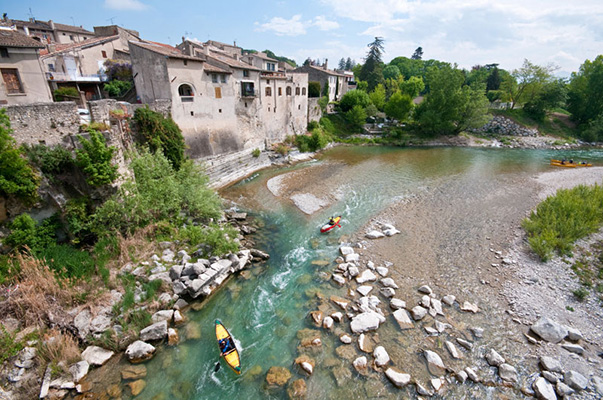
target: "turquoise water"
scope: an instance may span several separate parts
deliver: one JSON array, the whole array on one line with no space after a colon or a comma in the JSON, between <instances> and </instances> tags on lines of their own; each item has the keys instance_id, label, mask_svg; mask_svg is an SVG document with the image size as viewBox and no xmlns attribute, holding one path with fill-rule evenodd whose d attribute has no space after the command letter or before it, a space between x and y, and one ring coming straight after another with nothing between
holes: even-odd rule
<instances>
[{"instance_id":1,"label":"turquoise water","mask_svg":"<svg viewBox=\"0 0 603 400\"><path fill-rule=\"evenodd\" d=\"M138 398L161 399L200 399L239 398L246 399L287 398L285 390L269 391L264 387L266 373L271 366L286 366L292 373L292 380L305 378L308 389L308 398L340 398L361 399L380 394L388 398L403 394L414 398L414 390L396 391L385 379L365 380L352 371L351 363L336 356L333 350L340 344L334 334L323 334L323 350L311 355L318 361L314 375L308 378L297 369L293 362L298 355L298 330L311 327L307 314L321 304L315 293L344 295L341 290L325 280L332 267L321 267L311 263L317 260L333 261L337 257L338 239L353 234L373 216L392 203L453 179L483 180L506 174L530 174L553 169L548 164L549 158L570 157L603 165L603 151L566 151L561 154L554 151L449 148L409 149L374 147L338 147L325 152L319 160L287 168L266 170L223 191L222 195L262 220L264 224L256 236L257 247L272 255L268 262L251 267L249 275L236 277L230 280L197 311L187 311L188 324L201 329L200 339L186 339L186 327L178 328L183 342L176 347L161 347L154 359L144 365L148 367L147 386ZM287 201L273 196L266 188L267 180L281 173L318 164L333 163L343 166L326 179L325 185L334 180L345 188L334 205L311 216L303 214ZM218 372L213 371L219 356L214 333L214 321L218 317L238 341L241 352L243 374L236 376L224 363ZM342 228L330 235L319 235L318 230L330 214L343 215ZM340 327L347 331L349 323L341 323Z\"/></svg>"}]
</instances>

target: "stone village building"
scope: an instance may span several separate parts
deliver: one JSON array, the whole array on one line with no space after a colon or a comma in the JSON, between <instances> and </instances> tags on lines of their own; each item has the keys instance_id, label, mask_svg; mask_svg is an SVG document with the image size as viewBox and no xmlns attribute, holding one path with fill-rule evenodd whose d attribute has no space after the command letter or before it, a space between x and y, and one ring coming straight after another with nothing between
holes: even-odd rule
<instances>
[{"instance_id":1,"label":"stone village building","mask_svg":"<svg viewBox=\"0 0 603 400\"><path fill-rule=\"evenodd\" d=\"M39 58L39 51L45 47L39 42L18 31L3 27L0 31L0 71L2 78L0 82L0 106L20 104L28 104L40 102L52 102L51 93L46 81Z\"/></svg>"},{"instance_id":2,"label":"stone village building","mask_svg":"<svg viewBox=\"0 0 603 400\"><path fill-rule=\"evenodd\" d=\"M47 21L41 21L31 17L28 21L9 19L6 13L0 21L0 26L10 27L36 40L45 45L54 44L61 44L76 43L84 41L95 36L95 33L87 30L80 26L76 26L56 23L51 20Z\"/></svg>"},{"instance_id":3,"label":"stone village building","mask_svg":"<svg viewBox=\"0 0 603 400\"><path fill-rule=\"evenodd\" d=\"M183 40L180 49L156 43L130 42L130 52L137 91L142 103L149 103L159 100L172 100L172 117L182 130L188 149L189 157L200 158L221 154L267 148L274 143L282 142L288 135L305 134L308 120L307 74L278 71L269 60L260 61L241 58L241 48L216 42L201 43Z\"/></svg>"},{"instance_id":4,"label":"stone village building","mask_svg":"<svg viewBox=\"0 0 603 400\"><path fill-rule=\"evenodd\" d=\"M298 72L307 73L309 81L319 82L321 87L321 97L323 94L324 88L328 83L328 101L331 102L341 100L342 96L348 91L355 88L355 84L353 82L353 76L340 72L328 69L328 60L325 60L325 63L321 66L307 64L297 68L293 71Z\"/></svg>"}]
</instances>

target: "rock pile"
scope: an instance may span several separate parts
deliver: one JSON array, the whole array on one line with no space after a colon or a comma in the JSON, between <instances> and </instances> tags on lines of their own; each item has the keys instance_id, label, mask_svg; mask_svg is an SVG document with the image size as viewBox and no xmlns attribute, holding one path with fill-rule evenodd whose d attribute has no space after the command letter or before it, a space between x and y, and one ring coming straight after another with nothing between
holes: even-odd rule
<instances>
[{"instance_id":1,"label":"rock pile","mask_svg":"<svg viewBox=\"0 0 603 400\"><path fill-rule=\"evenodd\" d=\"M486 134L493 134L511 136L538 136L538 130L524 127L505 117L500 115L496 115L485 125L472 131L475 133Z\"/></svg>"}]
</instances>

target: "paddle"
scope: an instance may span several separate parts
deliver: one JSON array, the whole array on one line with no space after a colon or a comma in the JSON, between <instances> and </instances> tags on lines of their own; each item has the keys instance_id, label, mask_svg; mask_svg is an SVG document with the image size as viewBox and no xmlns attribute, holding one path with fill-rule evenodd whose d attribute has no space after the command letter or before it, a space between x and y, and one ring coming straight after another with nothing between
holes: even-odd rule
<instances>
[{"instance_id":1,"label":"paddle","mask_svg":"<svg viewBox=\"0 0 603 400\"><path fill-rule=\"evenodd\" d=\"M214 368L214 372L220 371L219 370L221 366L220 361L218 361L215 366Z\"/></svg>"}]
</instances>

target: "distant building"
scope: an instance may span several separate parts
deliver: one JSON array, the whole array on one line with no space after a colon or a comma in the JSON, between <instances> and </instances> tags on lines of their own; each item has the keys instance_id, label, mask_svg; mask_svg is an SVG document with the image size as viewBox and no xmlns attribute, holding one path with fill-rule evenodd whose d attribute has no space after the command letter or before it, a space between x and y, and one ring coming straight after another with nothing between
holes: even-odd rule
<instances>
[{"instance_id":1,"label":"distant building","mask_svg":"<svg viewBox=\"0 0 603 400\"><path fill-rule=\"evenodd\" d=\"M272 74L278 71L267 71L244 58L239 47L213 41L202 43L185 39L177 48L155 43L140 43L130 42L130 51L137 90L143 103L149 103L155 100L168 99L172 100L172 117L182 130L188 147L189 154L193 159L257 148L263 149L273 143L282 142L286 136L304 133L307 125L307 74Z\"/></svg>"},{"instance_id":2,"label":"distant building","mask_svg":"<svg viewBox=\"0 0 603 400\"><path fill-rule=\"evenodd\" d=\"M309 82L319 82L321 87L321 95L322 97L326 85L328 85L328 98L329 102L341 100L341 97L352 87L347 82L351 82L349 76L343 73L328 69L328 62L326 59L325 62L322 66L309 65L304 65L293 70L297 72L307 73Z\"/></svg>"},{"instance_id":3,"label":"distant building","mask_svg":"<svg viewBox=\"0 0 603 400\"><path fill-rule=\"evenodd\" d=\"M8 29L0 29L0 71L2 78L0 85L0 105L10 105L52 101L52 97L39 60L39 51L45 47L34 39L14 30Z\"/></svg>"},{"instance_id":4,"label":"distant building","mask_svg":"<svg viewBox=\"0 0 603 400\"><path fill-rule=\"evenodd\" d=\"M78 43L54 44L48 46L48 50L41 51L41 59L47 76L48 84L52 90L62 87L74 87L80 92L84 92L86 100L97 100L102 98L102 88L107 79L104 64L106 60L121 60L130 62L128 40L139 40L137 32L114 26L94 27L96 36Z\"/></svg>"},{"instance_id":5,"label":"distant building","mask_svg":"<svg viewBox=\"0 0 603 400\"><path fill-rule=\"evenodd\" d=\"M0 21L0 25L13 28L22 33L36 40L45 45L53 44L57 43L62 44L82 42L95 36L95 33L87 30L82 27L56 23L51 20L47 21L41 21L31 17L28 21L9 19L6 15Z\"/></svg>"}]
</instances>

